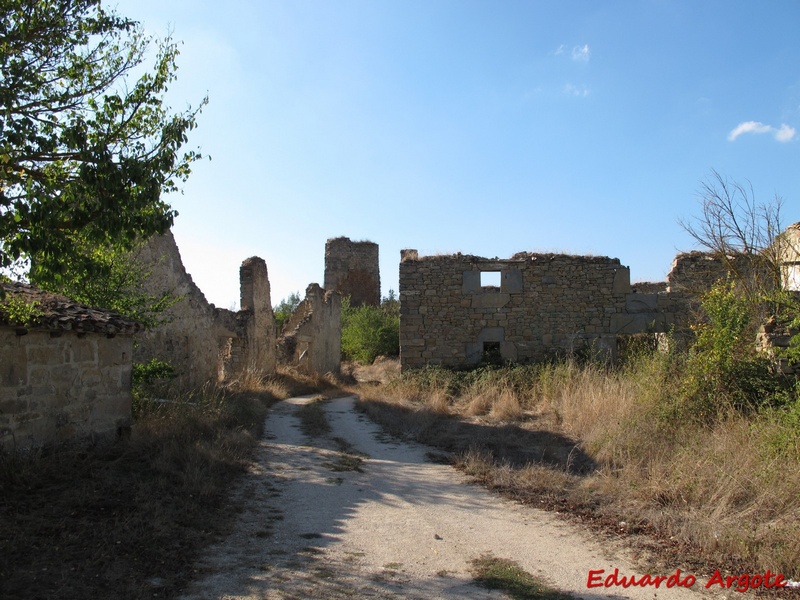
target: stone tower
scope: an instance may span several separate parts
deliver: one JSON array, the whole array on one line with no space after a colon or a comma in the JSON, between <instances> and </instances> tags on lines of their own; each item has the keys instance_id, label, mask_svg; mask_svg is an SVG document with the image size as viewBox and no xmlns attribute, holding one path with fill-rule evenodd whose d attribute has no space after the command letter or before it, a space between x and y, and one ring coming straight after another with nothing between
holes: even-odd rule
<instances>
[{"instance_id":1,"label":"stone tower","mask_svg":"<svg viewBox=\"0 0 800 600\"><path fill-rule=\"evenodd\" d=\"M371 305L376 306L380 305L379 249L377 244L369 241L360 241L354 242L345 237L327 239L325 254L325 269L324 288L328 291L337 290L341 295L350 297L351 306Z\"/></svg>"}]
</instances>

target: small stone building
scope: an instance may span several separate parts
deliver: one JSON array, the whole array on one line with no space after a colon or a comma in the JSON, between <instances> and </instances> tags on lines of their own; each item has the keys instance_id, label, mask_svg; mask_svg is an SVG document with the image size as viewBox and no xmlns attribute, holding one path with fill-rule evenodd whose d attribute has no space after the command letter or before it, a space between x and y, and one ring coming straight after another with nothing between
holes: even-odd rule
<instances>
[{"instance_id":1,"label":"small stone building","mask_svg":"<svg viewBox=\"0 0 800 600\"><path fill-rule=\"evenodd\" d=\"M131 425L131 387L133 335L141 329L140 324L112 312L94 309L20 283L3 284L7 302L33 304L36 311L31 323L24 326L12 322L7 311L0 305L0 448L11 450L112 436Z\"/></svg>"},{"instance_id":2,"label":"small stone building","mask_svg":"<svg viewBox=\"0 0 800 600\"><path fill-rule=\"evenodd\" d=\"M783 255L781 274L784 288L789 291L800 292L800 221L788 227L782 235L782 239L783 245L781 254Z\"/></svg>"}]
</instances>

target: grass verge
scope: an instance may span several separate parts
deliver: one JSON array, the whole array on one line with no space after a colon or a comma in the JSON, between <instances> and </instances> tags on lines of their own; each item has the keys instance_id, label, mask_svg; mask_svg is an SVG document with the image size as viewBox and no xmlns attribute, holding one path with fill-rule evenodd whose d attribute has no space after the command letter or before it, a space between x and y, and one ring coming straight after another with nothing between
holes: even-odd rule
<instances>
[{"instance_id":1,"label":"grass verge","mask_svg":"<svg viewBox=\"0 0 800 600\"><path fill-rule=\"evenodd\" d=\"M410 373L383 387L363 389L359 407L394 434L410 437L449 452L453 463L482 483L511 498L578 517L614 535L646 533L636 539L653 569L678 562L703 575L712 564L736 572L772 570L800 580L800 407L800 400L779 408L768 407L745 414L734 411L723 412L714 420L698 420L680 405L683 372L675 357L642 353L614 371L597 364L560 363L459 372L431 369Z\"/></svg>"}]
</instances>

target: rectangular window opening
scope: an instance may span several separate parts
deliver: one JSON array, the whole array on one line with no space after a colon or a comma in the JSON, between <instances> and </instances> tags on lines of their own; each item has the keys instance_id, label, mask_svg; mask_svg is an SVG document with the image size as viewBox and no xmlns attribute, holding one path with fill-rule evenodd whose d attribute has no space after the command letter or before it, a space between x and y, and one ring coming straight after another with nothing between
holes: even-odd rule
<instances>
[{"instance_id":1,"label":"rectangular window opening","mask_svg":"<svg viewBox=\"0 0 800 600\"><path fill-rule=\"evenodd\" d=\"M481 288L493 288L500 289L501 285L501 271L481 271Z\"/></svg>"}]
</instances>

